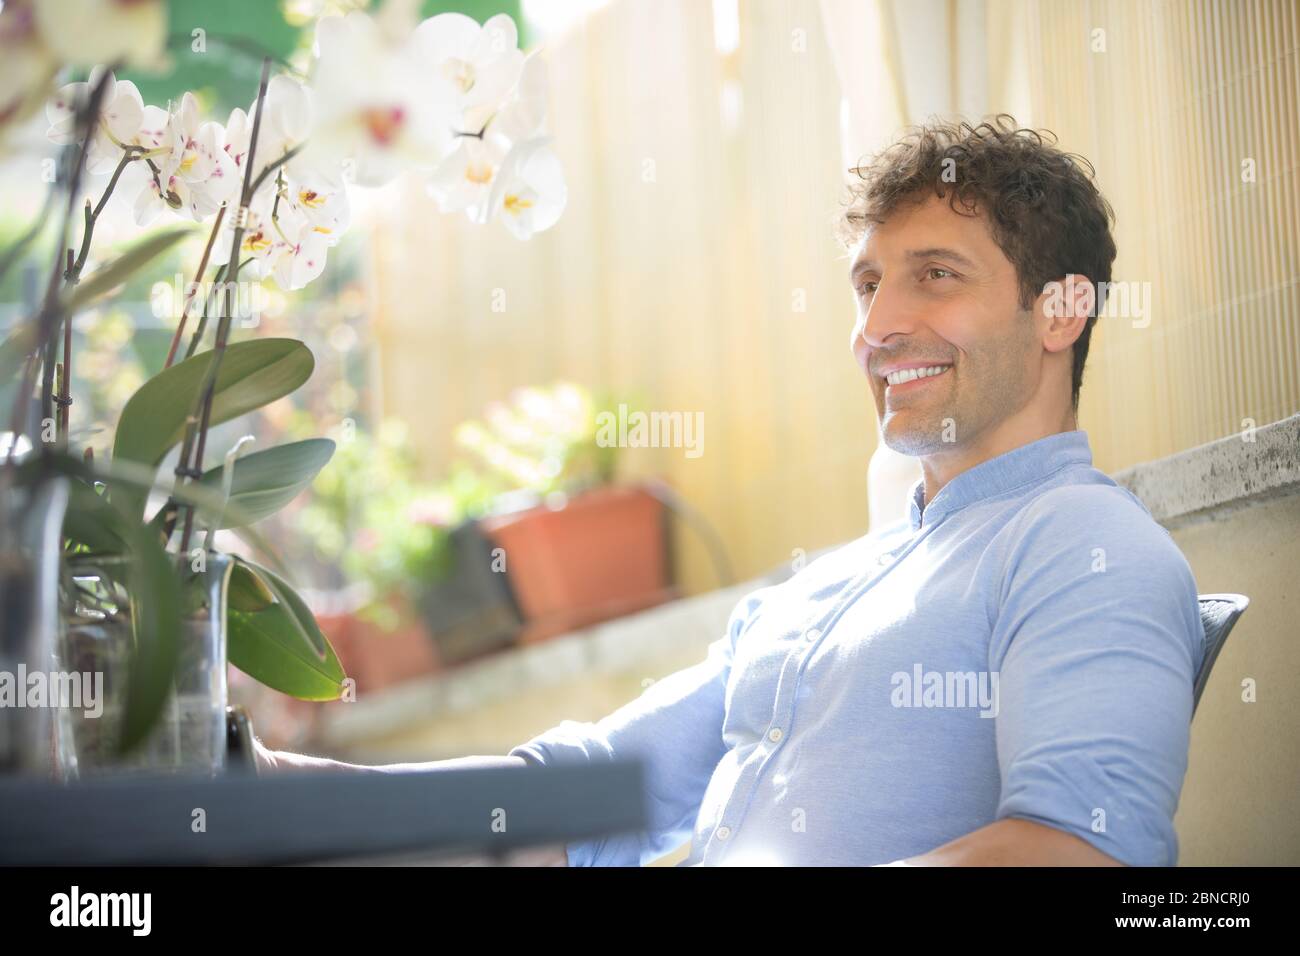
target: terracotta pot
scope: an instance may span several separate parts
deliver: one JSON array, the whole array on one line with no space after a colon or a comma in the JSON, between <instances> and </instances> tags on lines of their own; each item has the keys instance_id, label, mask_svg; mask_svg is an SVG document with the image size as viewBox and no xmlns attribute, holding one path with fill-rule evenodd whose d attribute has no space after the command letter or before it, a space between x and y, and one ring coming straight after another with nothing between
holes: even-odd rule
<instances>
[{"instance_id":1,"label":"terracotta pot","mask_svg":"<svg viewBox=\"0 0 1300 956\"><path fill-rule=\"evenodd\" d=\"M318 624L334 648L347 675L356 680L357 696L440 670L440 664L433 638L422 618L403 603L397 602L392 604L399 616L398 626L391 631L354 614L318 616Z\"/></svg>"},{"instance_id":2,"label":"terracotta pot","mask_svg":"<svg viewBox=\"0 0 1300 956\"><path fill-rule=\"evenodd\" d=\"M526 622L518 642L535 642L661 603L677 596L668 581L668 558L664 510L661 502L642 487L603 487L571 497L562 508L542 507L482 520L481 527L490 541L504 550L507 580Z\"/></svg>"}]
</instances>

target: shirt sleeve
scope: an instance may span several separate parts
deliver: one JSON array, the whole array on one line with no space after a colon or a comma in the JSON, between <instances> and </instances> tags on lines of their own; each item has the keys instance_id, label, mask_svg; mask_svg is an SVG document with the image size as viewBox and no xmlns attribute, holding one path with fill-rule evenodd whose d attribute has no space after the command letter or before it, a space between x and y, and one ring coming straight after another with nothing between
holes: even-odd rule
<instances>
[{"instance_id":1,"label":"shirt sleeve","mask_svg":"<svg viewBox=\"0 0 1300 956\"><path fill-rule=\"evenodd\" d=\"M635 866L647 864L680 846L690 836L706 786L726 750L722 737L726 694L736 642L755 615L767 587L747 595L731 613L725 634L709 645L703 661L651 684L642 694L598 722L566 721L511 749L508 753L545 766L631 759L643 763L648 830L567 844L569 866Z\"/></svg>"},{"instance_id":2,"label":"shirt sleeve","mask_svg":"<svg viewBox=\"0 0 1300 956\"><path fill-rule=\"evenodd\" d=\"M996 818L1019 817L1069 832L1128 865L1174 865L1179 848L1173 822L1188 761L1194 679L1204 651L1194 575L1171 537L1128 492L1107 485L1060 488L1040 496L1006 530L1007 561L990 644L990 669L998 675L997 751L1002 784Z\"/></svg>"}]
</instances>

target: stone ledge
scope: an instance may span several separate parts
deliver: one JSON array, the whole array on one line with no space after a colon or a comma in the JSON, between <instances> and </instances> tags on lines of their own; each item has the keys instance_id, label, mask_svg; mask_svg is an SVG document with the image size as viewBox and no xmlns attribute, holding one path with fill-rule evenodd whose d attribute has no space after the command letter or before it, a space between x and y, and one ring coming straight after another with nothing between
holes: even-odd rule
<instances>
[{"instance_id":1,"label":"stone ledge","mask_svg":"<svg viewBox=\"0 0 1300 956\"><path fill-rule=\"evenodd\" d=\"M595 678L640 670L639 664L686 650L703 649L722 634L734 606L749 593L784 576L778 572L759 579L662 605L539 643L497 653L480 661L464 664L448 672L412 680L359 698L355 703L334 707L322 719L322 737L331 745L343 746L403 730L414 723L436 720L439 716L475 709L518 694L583 677Z\"/></svg>"},{"instance_id":2,"label":"stone ledge","mask_svg":"<svg viewBox=\"0 0 1300 956\"><path fill-rule=\"evenodd\" d=\"M1113 474L1113 478L1140 498L1157 521L1169 530L1193 523L1216 520L1231 512L1286 495L1300 493L1300 413L1278 422L1257 428L1250 442L1244 435L1234 435L1157 460L1143 463Z\"/></svg>"}]
</instances>

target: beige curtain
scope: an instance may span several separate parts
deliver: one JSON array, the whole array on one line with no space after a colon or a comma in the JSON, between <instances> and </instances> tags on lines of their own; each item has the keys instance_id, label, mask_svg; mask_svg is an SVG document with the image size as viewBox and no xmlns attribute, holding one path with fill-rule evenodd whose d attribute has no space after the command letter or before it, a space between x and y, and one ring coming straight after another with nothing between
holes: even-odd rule
<instances>
[{"instance_id":1,"label":"beige curtain","mask_svg":"<svg viewBox=\"0 0 1300 956\"><path fill-rule=\"evenodd\" d=\"M1300 410L1300 182L1300 14L1294 0L1244 0L1232 3L1176 2L1089 2L1026 5L1035 120L1059 133L1065 146L1089 156L1118 217L1116 279L1150 284L1150 319L1099 319L1081 397L1081 426L1089 431L1100 467L1113 470L1278 420Z\"/></svg>"},{"instance_id":2,"label":"beige curtain","mask_svg":"<svg viewBox=\"0 0 1300 956\"><path fill-rule=\"evenodd\" d=\"M430 476L447 466L454 425L519 386L566 378L639 401L647 409L704 412L704 455L688 460L681 449L632 449L624 457L629 475L663 475L720 530L739 575L750 576L866 531L866 469L874 437L872 400L848 349L854 314L847 267L832 232L841 197L840 91L816 0L750 2L739 5L739 46L724 54L715 42L712 4L695 0L612 0L575 32L549 43L552 133L568 178L569 206L556 228L521 244L497 226L478 228L458 217L443 217L414 182L382 217L371 242L379 350L376 407L409 420ZM718 583L706 552L689 530L678 533L680 575L689 590L707 590Z\"/></svg>"}]
</instances>

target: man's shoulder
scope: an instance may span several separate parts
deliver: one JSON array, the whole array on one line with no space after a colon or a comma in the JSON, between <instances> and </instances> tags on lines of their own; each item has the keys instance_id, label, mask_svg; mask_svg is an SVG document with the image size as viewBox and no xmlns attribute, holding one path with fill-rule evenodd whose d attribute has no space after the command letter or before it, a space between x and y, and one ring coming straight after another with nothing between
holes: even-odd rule
<instances>
[{"instance_id":1,"label":"man's shoulder","mask_svg":"<svg viewBox=\"0 0 1300 956\"><path fill-rule=\"evenodd\" d=\"M1094 468L1079 480L1060 483L1033 495L1002 532L1008 548L1022 558L1033 556L1054 562L1071 554L1114 558L1122 556L1129 567L1142 570L1153 579L1163 574L1186 583L1194 580L1187 560L1167 529L1158 523L1139 497Z\"/></svg>"},{"instance_id":2,"label":"man's shoulder","mask_svg":"<svg viewBox=\"0 0 1300 956\"><path fill-rule=\"evenodd\" d=\"M1159 537L1168 537L1168 532L1154 519L1146 505L1133 493L1096 469L1090 469L1067 480L1043 488L1028 495L1014 522L1017 531L1026 532L1033 528L1049 528L1058 532L1076 530L1082 532L1115 531L1135 533L1152 533Z\"/></svg>"}]
</instances>

